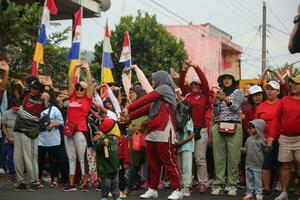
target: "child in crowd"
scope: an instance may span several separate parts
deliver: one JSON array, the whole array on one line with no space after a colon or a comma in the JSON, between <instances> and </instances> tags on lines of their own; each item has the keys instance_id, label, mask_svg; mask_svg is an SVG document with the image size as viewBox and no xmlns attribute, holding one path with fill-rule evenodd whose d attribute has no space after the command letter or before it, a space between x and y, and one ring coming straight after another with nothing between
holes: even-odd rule
<instances>
[{"instance_id":1,"label":"child in crowd","mask_svg":"<svg viewBox=\"0 0 300 200\"><path fill-rule=\"evenodd\" d=\"M4 112L2 120L2 129L6 139L5 148L6 146L7 157L7 161L8 171L9 175L13 175L15 174L15 170L13 158L14 152L14 127L18 111L21 103L19 99L15 98L10 101L11 107L8 111Z\"/></svg>"},{"instance_id":2,"label":"child in crowd","mask_svg":"<svg viewBox=\"0 0 300 200\"><path fill-rule=\"evenodd\" d=\"M100 174L101 183L102 199L100 200L106 200L110 191L113 197L113 198L117 200L121 200L120 196L119 183L119 179L118 175L119 171L119 163L118 148L117 141L120 136L120 131L118 125L113 119L107 118L100 123L99 128L100 132L94 138L95 141L98 141L96 145L97 159L101 162L97 162L98 166L98 170Z\"/></svg>"},{"instance_id":3,"label":"child in crowd","mask_svg":"<svg viewBox=\"0 0 300 200\"><path fill-rule=\"evenodd\" d=\"M264 157L264 152L266 145L265 139L263 133L266 125L264 120L260 119L256 119L249 122L249 128L248 130L250 137L246 140L245 147L240 149L242 152L246 152L246 196L244 196L243 200L252 200L255 193L256 195L256 200L263 200L262 191L262 169Z\"/></svg>"},{"instance_id":4,"label":"child in crowd","mask_svg":"<svg viewBox=\"0 0 300 200\"><path fill-rule=\"evenodd\" d=\"M119 181L120 197L122 198L126 198L125 189L126 185L125 172L127 168L128 170L129 162L129 156L128 141L127 137L123 134L125 132L121 132L121 135L117 142L118 144L119 165Z\"/></svg>"},{"instance_id":5,"label":"child in crowd","mask_svg":"<svg viewBox=\"0 0 300 200\"><path fill-rule=\"evenodd\" d=\"M193 161L194 143L194 125L191 116L191 107L189 102L187 101L182 101L180 107L181 105L181 110L182 112L187 114L187 120L183 129L184 130L178 130L179 132L177 143L178 150L177 151L177 162L181 171L181 181L183 186L182 195L185 196L190 196L190 190L192 186L192 165Z\"/></svg>"}]
</instances>

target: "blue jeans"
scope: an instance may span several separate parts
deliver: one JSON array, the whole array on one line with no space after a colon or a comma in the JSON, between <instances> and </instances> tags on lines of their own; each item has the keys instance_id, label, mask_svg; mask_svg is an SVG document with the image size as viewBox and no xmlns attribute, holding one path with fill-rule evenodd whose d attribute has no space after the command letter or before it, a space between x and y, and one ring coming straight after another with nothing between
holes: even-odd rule
<instances>
[{"instance_id":1,"label":"blue jeans","mask_svg":"<svg viewBox=\"0 0 300 200\"><path fill-rule=\"evenodd\" d=\"M251 195L258 194L262 194L262 174L261 169L253 169L246 167L246 193Z\"/></svg>"},{"instance_id":2,"label":"blue jeans","mask_svg":"<svg viewBox=\"0 0 300 200\"><path fill-rule=\"evenodd\" d=\"M6 144L5 145L6 151L7 167L8 171L10 175L14 175L15 174L15 170L13 157L14 153L14 144L10 144L8 143Z\"/></svg>"}]
</instances>

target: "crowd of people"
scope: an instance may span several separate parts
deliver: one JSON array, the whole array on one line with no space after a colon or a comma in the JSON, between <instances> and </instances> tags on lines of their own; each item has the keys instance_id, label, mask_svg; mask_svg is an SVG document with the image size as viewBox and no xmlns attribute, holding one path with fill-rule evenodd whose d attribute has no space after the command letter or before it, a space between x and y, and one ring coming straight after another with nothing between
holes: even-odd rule
<instances>
[{"instance_id":1,"label":"crowd of people","mask_svg":"<svg viewBox=\"0 0 300 200\"><path fill-rule=\"evenodd\" d=\"M102 200L107 199L110 193L114 199L126 198L133 191L143 187L147 190L139 197L144 199L157 198L159 188L166 187L172 191L168 199L180 199L195 192L207 193L209 188L211 195L222 195L237 196L237 187L247 185L243 200L260 199L271 194L273 190L282 191L276 200L288 199L289 188L298 178L300 163L300 75L290 78L286 81L278 74L267 68L258 85L250 84L243 90L239 89L239 80L228 68L218 78L218 87L211 87L202 69L188 60L184 62L179 73L160 70L152 74L151 84L137 64L123 70L122 80L124 91L123 99L120 87L104 84L95 84L87 63L82 61L70 72L68 92L54 89L51 78L43 76L28 76L23 81L15 80L9 82L9 66L4 60L0 62L2 75L0 81L1 110L0 173L6 173L15 177L16 185L14 191L25 190L33 191L48 185L54 188L62 187L65 192L80 190L84 192L93 189L101 190ZM187 71L193 67L197 75L190 82L186 81ZM132 86L127 75L129 71L135 72L138 81ZM77 68L84 72L80 82L75 77ZM264 80L267 73L274 73L275 80ZM47 176L52 179L49 184L45 180Z\"/></svg>"}]
</instances>

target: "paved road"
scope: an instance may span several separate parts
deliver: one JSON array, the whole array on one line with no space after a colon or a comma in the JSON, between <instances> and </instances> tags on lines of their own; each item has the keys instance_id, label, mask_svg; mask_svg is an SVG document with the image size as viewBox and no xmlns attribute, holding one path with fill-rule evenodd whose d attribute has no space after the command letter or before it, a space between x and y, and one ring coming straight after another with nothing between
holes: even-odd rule
<instances>
[{"instance_id":1,"label":"paved road","mask_svg":"<svg viewBox=\"0 0 300 200\"><path fill-rule=\"evenodd\" d=\"M12 190L13 185L12 181L7 178L0 177L0 200L59 200L86 200L84 199L93 200L100 200L100 192L94 191L96 190L91 190L87 192L82 192L78 191L74 192L63 192L61 188L54 189L47 186L34 192L23 191L17 192ZM204 194L201 194L196 191L193 192L191 197L186 197L183 199L189 199L212 200L226 200L224 199L233 200L241 200L243 195L244 189L240 189L238 192L238 196L234 197L230 197L225 195L221 196L212 196L208 193ZM133 193L126 199L130 200L134 200L139 199L139 195L143 193L145 190L140 190ZM167 199L169 192L165 190L159 190L159 199ZM298 200L298 198L294 196L290 196L289 200ZM275 195L265 199L274 199ZM111 197L108 199L112 199Z\"/></svg>"}]
</instances>

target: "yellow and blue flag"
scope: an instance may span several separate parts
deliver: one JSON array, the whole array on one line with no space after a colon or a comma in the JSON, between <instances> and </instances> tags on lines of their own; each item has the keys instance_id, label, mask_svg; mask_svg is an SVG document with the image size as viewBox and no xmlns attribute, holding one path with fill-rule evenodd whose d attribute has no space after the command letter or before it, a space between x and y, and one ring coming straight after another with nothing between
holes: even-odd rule
<instances>
[{"instance_id":1,"label":"yellow and blue flag","mask_svg":"<svg viewBox=\"0 0 300 200\"><path fill-rule=\"evenodd\" d=\"M54 0L46 0L44 4L43 12L41 22L41 24L39 29L38 38L35 49L34 53L32 71L32 75L37 75L38 73L38 64L44 64L44 59L43 46L47 44L47 38L46 34L50 27L50 13L56 15L58 10L55 4Z\"/></svg>"},{"instance_id":2,"label":"yellow and blue flag","mask_svg":"<svg viewBox=\"0 0 300 200\"><path fill-rule=\"evenodd\" d=\"M68 60L72 61L71 62L69 68L69 77L72 70L71 69L75 67L80 61L80 51L81 33L82 15L82 7L74 14L73 27L73 35L72 46L69 53ZM77 70L73 81L76 83L79 77L79 70Z\"/></svg>"},{"instance_id":3,"label":"yellow and blue flag","mask_svg":"<svg viewBox=\"0 0 300 200\"><path fill-rule=\"evenodd\" d=\"M101 78L101 82L104 83L113 83L114 81L114 80L111 69L114 67L113 64L111 57L112 49L110 41L110 33L108 25L108 23L106 23L105 31L105 35L103 45L102 65Z\"/></svg>"}]
</instances>

